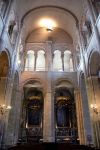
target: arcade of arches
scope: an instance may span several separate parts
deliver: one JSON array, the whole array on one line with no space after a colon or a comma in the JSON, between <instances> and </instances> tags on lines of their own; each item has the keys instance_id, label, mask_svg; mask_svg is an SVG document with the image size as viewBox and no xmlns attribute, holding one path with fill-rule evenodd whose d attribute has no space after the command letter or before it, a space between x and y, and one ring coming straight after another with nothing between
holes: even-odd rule
<instances>
[{"instance_id":1,"label":"arcade of arches","mask_svg":"<svg viewBox=\"0 0 100 150\"><path fill-rule=\"evenodd\" d=\"M88 145L93 147L100 148L100 71L100 2L95 0L62 0L44 0L43 2L40 0L35 1L31 0L30 1L24 0L1 0L0 3L0 148L4 148L18 144L46 142L66 143Z\"/></svg>"}]
</instances>

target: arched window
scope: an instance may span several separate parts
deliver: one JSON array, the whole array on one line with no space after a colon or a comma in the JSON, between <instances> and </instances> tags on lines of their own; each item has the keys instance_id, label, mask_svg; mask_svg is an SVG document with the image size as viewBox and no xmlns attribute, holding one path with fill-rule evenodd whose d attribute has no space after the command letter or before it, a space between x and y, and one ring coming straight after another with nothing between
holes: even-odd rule
<instances>
[{"instance_id":1,"label":"arched window","mask_svg":"<svg viewBox=\"0 0 100 150\"><path fill-rule=\"evenodd\" d=\"M11 39L13 33L14 27L16 24L17 23L13 20L9 22L8 31L8 33Z\"/></svg>"},{"instance_id":2,"label":"arched window","mask_svg":"<svg viewBox=\"0 0 100 150\"><path fill-rule=\"evenodd\" d=\"M62 51L57 50L55 51L54 52L53 65L53 70L56 71L63 71L62 66L61 52Z\"/></svg>"},{"instance_id":3,"label":"arched window","mask_svg":"<svg viewBox=\"0 0 100 150\"><path fill-rule=\"evenodd\" d=\"M71 56L70 61L70 71L73 71L73 61Z\"/></svg>"},{"instance_id":4,"label":"arched window","mask_svg":"<svg viewBox=\"0 0 100 150\"><path fill-rule=\"evenodd\" d=\"M66 50L64 53L64 71L69 71L67 72L72 71L73 71L73 65L71 53L69 50Z\"/></svg>"},{"instance_id":5,"label":"arched window","mask_svg":"<svg viewBox=\"0 0 100 150\"><path fill-rule=\"evenodd\" d=\"M18 26L15 22L15 25L14 25L11 37L11 43L14 44L15 44L18 32Z\"/></svg>"},{"instance_id":6,"label":"arched window","mask_svg":"<svg viewBox=\"0 0 100 150\"><path fill-rule=\"evenodd\" d=\"M45 52L43 50L39 50L37 54L36 67L36 71L45 71Z\"/></svg>"},{"instance_id":7,"label":"arched window","mask_svg":"<svg viewBox=\"0 0 100 150\"><path fill-rule=\"evenodd\" d=\"M25 71L34 71L34 64L35 60L34 51L30 50L27 52L27 53L25 67Z\"/></svg>"}]
</instances>

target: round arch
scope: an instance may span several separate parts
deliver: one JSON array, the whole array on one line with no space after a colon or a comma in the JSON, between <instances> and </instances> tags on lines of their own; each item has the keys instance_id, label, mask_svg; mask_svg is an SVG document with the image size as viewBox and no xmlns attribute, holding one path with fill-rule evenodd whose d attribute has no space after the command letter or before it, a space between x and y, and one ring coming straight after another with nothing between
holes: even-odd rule
<instances>
[{"instance_id":1,"label":"round arch","mask_svg":"<svg viewBox=\"0 0 100 150\"><path fill-rule=\"evenodd\" d=\"M88 65L88 83L87 81L88 85L89 99L89 101L88 99L90 106L90 113L92 114L96 113L94 114L98 114L99 110L100 101L99 96L100 98L100 80L99 82L100 76L100 53L98 51L94 50L93 49L91 53L90 53ZM97 117L97 120L95 120L94 115L91 115L92 125L93 130L94 142L95 146L99 147L99 129L96 124L97 124L98 120L99 121ZM98 108L96 110L96 112L94 108Z\"/></svg>"},{"instance_id":2,"label":"round arch","mask_svg":"<svg viewBox=\"0 0 100 150\"><path fill-rule=\"evenodd\" d=\"M43 6L37 7L28 11L22 18L21 21L22 26L25 18L25 17L33 11L37 10L43 8L41 9L46 8L54 8L62 10L69 13L70 15L71 13L71 15L74 19L77 25L78 21L78 20L74 13L73 13L69 10L61 7L50 5L52 6L48 5L50 6L45 5L47 6Z\"/></svg>"},{"instance_id":3,"label":"round arch","mask_svg":"<svg viewBox=\"0 0 100 150\"><path fill-rule=\"evenodd\" d=\"M100 68L100 55L98 51L95 51L93 49L89 56L88 62L87 73L88 71L88 76L94 76L98 75Z\"/></svg>"},{"instance_id":4,"label":"round arch","mask_svg":"<svg viewBox=\"0 0 100 150\"><path fill-rule=\"evenodd\" d=\"M24 93L23 94L24 90L24 86L25 87L32 88L30 87L37 89L39 89L43 94L44 97L45 93L45 89L46 91L45 83L42 79L38 78L30 78L26 80L21 84L20 88L22 92L22 96Z\"/></svg>"},{"instance_id":5,"label":"round arch","mask_svg":"<svg viewBox=\"0 0 100 150\"><path fill-rule=\"evenodd\" d=\"M6 49L0 52L0 98L1 96L0 103L1 105L5 105L5 100L6 102L5 96L7 89L7 85L9 73L10 67L10 60L9 53Z\"/></svg>"},{"instance_id":6,"label":"round arch","mask_svg":"<svg viewBox=\"0 0 100 150\"><path fill-rule=\"evenodd\" d=\"M23 87L24 95L23 103L22 108L22 120L23 120L21 124L21 130L24 130L26 127L28 135L27 136L27 140L29 143L32 139L33 142L39 142L37 141L41 139L39 138L43 138L43 116L44 106L43 108L44 104L44 97L43 88L41 84L40 80L35 79L31 79L31 80L26 81ZM23 133L21 133L22 138L23 137ZM31 136L31 140L30 138Z\"/></svg>"},{"instance_id":7,"label":"round arch","mask_svg":"<svg viewBox=\"0 0 100 150\"><path fill-rule=\"evenodd\" d=\"M44 82L39 78L29 78L25 80L21 83L21 88L23 88L26 84L30 82L34 83L36 82L40 84L38 85L41 85L41 87L44 87ZM34 82L32 82L32 81L33 81Z\"/></svg>"},{"instance_id":8,"label":"round arch","mask_svg":"<svg viewBox=\"0 0 100 150\"><path fill-rule=\"evenodd\" d=\"M55 140L57 141L58 139L63 141L64 140L63 136L70 137L69 139L68 137L68 141L69 143L72 142L72 137L75 137L73 138L74 142L76 142L77 136L78 135L77 132L77 127L76 110L75 105L74 90L74 86L72 82L70 80L66 79L58 79L58 81L57 79L55 83L54 94L54 102L55 108L54 106L55 116ZM73 130L73 134L72 132ZM71 132L71 136L70 134Z\"/></svg>"},{"instance_id":9,"label":"round arch","mask_svg":"<svg viewBox=\"0 0 100 150\"><path fill-rule=\"evenodd\" d=\"M9 69L11 65L10 55L8 51L9 50L4 49L6 50L1 51L0 54L0 76L3 77L7 77L9 72Z\"/></svg>"},{"instance_id":10,"label":"round arch","mask_svg":"<svg viewBox=\"0 0 100 150\"><path fill-rule=\"evenodd\" d=\"M57 85L61 85L59 84L64 83L64 84L67 88L66 84L67 82L69 86L75 88L73 89L77 89L77 87L74 82L70 79L66 78L65 79L63 78L64 79L60 78L56 80L54 84L55 88Z\"/></svg>"},{"instance_id":11,"label":"round arch","mask_svg":"<svg viewBox=\"0 0 100 150\"><path fill-rule=\"evenodd\" d=\"M62 29L72 37L75 38L72 36L75 36L74 31L73 25L74 27L75 25L75 29L77 24L78 27L78 20L74 13L71 12L71 11L61 7L57 7L52 5L50 6L46 5L46 6L37 7L28 11L22 18L21 21L21 27L23 35L23 39L26 40L26 39L31 32L31 31L35 31L41 27L42 27L41 23L39 21L42 18L45 18L45 13L46 15L47 16L53 20L56 20L54 21L56 25L56 27L54 28L59 29L57 28ZM66 18L66 22L68 19L68 24L66 29L66 25L63 23L65 20ZM26 27L27 29L27 31L23 32L24 31L24 27ZM62 15L64 14L65 18L64 16L65 19L62 18ZM39 12L41 14L41 18L40 18ZM56 17L60 15L61 17L59 18L60 17ZM28 29L29 25L30 23L30 29L29 27ZM32 22L33 19L33 24ZM34 21L35 19L35 23ZM73 32L72 30L73 28ZM56 31L55 29L54 31Z\"/></svg>"}]
</instances>

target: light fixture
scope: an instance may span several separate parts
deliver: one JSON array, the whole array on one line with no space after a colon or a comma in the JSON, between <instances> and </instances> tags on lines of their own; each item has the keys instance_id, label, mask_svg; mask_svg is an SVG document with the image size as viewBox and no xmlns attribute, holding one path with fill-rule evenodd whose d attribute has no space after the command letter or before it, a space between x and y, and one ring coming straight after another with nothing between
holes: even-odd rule
<instances>
[{"instance_id":1,"label":"light fixture","mask_svg":"<svg viewBox=\"0 0 100 150\"><path fill-rule=\"evenodd\" d=\"M60 69L57 71L61 72L64 70Z\"/></svg>"},{"instance_id":2,"label":"light fixture","mask_svg":"<svg viewBox=\"0 0 100 150\"><path fill-rule=\"evenodd\" d=\"M53 29L47 28L46 30L49 32L53 31Z\"/></svg>"},{"instance_id":3,"label":"light fixture","mask_svg":"<svg viewBox=\"0 0 100 150\"><path fill-rule=\"evenodd\" d=\"M90 106L92 110L93 108L94 113L98 114L97 105L96 104L91 104Z\"/></svg>"},{"instance_id":4,"label":"light fixture","mask_svg":"<svg viewBox=\"0 0 100 150\"><path fill-rule=\"evenodd\" d=\"M11 106L10 105L6 106L5 104L1 105L0 106L0 114L2 115L7 111L11 109Z\"/></svg>"},{"instance_id":5,"label":"light fixture","mask_svg":"<svg viewBox=\"0 0 100 150\"><path fill-rule=\"evenodd\" d=\"M41 27L45 27L48 32L54 31L53 30L56 26L55 20L54 22L52 19L46 18L42 18L44 19L41 19L39 23Z\"/></svg>"},{"instance_id":6,"label":"light fixture","mask_svg":"<svg viewBox=\"0 0 100 150\"><path fill-rule=\"evenodd\" d=\"M18 64L21 64L21 62L22 61L18 60Z\"/></svg>"},{"instance_id":7,"label":"light fixture","mask_svg":"<svg viewBox=\"0 0 100 150\"><path fill-rule=\"evenodd\" d=\"M28 123L26 123L26 130L28 127Z\"/></svg>"}]
</instances>

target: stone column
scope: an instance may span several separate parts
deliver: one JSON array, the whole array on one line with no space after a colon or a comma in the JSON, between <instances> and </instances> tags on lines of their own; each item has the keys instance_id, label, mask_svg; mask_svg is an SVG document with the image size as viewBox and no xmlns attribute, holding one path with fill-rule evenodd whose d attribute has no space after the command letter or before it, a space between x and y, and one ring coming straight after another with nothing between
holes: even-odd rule
<instances>
[{"instance_id":1,"label":"stone column","mask_svg":"<svg viewBox=\"0 0 100 150\"><path fill-rule=\"evenodd\" d=\"M46 88L47 88L46 90L44 102L44 117L43 132L43 141L46 142L55 142L55 133L54 118L54 100L52 96L51 81L51 72L48 72L47 75L47 84Z\"/></svg>"},{"instance_id":2,"label":"stone column","mask_svg":"<svg viewBox=\"0 0 100 150\"><path fill-rule=\"evenodd\" d=\"M15 115L16 117L14 127L14 131L13 144L16 144L18 141L19 134L20 120L21 109L22 105L21 107L22 103L22 96L20 95L22 95L21 91L17 89L16 92L16 103L15 107L16 105L15 111ZM18 108L19 108L19 109L18 110Z\"/></svg>"},{"instance_id":3,"label":"stone column","mask_svg":"<svg viewBox=\"0 0 100 150\"><path fill-rule=\"evenodd\" d=\"M36 65L37 57L37 53L36 51L34 55L35 55L34 69L35 72L36 70Z\"/></svg>"},{"instance_id":4,"label":"stone column","mask_svg":"<svg viewBox=\"0 0 100 150\"><path fill-rule=\"evenodd\" d=\"M99 115L100 111L100 107L99 102L100 104L99 100L100 101L99 99L100 95L100 90L99 85L100 87L99 83L98 78L97 76L92 76L94 77L88 77L87 80L88 96L89 101L89 105L91 106L91 103L94 107L96 104L97 108L95 109L90 107L90 110L91 118L93 129L94 137L93 135L95 145L96 147L100 147L100 131L99 133L100 127L100 117Z\"/></svg>"},{"instance_id":5,"label":"stone column","mask_svg":"<svg viewBox=\"0 0 100 150\"><path fill-rule=\"evenodd\" d=\"M15 145L17 143L18 139L18 135L19 131L18 133L19 127L20 116L21 104L21 92L19 90L15 89L14 90L12 96L12 101L13 99L12 105L12 109L10 111L8 120L8 124L6 134L7 135L5 140L6 142L5 144L8 146Z\"/></svg>"},{"instance_id":6,"label":"stone column","mask_svg":"<svg viewBox=\"0 0 100 150\"><path fill-rule=\"evenodd\" d=\"M85 142L86 146L88 144L93 144L93 133L91 121L90 117L89 106L90 108L88 101L88 95L87 94L88 92L86 88L86 83L85 78L83 73L80 80L81 97L82 98L82 102L81 100L82 105L83 119L84 123L85 137Z\"/></svg>"},{"instance_id":7,"label":"stone column","mask_svg":"<svg viewBox=\"0 0 100 150\"><path fill-rule=\"evenodd\" d=\"M78 133L80 144L83 144L84 146L85 142L84 130L83 125L83 117L82 110L81 99L80 92L77 90L75 90L74 95L75 95L76 107L77 120L78 132Z\"/></svg>"},{"instance_id":8,"label":"stone column","mask_svg":"<svg viewBox=\"0 0 100 150\"><path fill-rule=\"evenodd\" d=\"M52 41L47 41L46 44L46 71L52 71Z\"/></svg>"},{"instance_id":9,"label":"stone column","mask_svg":"<svg viewBox=\"0 0 100 150\"><path fill-rule=\"evenodd\" d=\"M5 104L5 100L6 88L7 81L7 77L1 77L0 80L0 105L1 105Z\"/></svg>"},{"instance_id":10,"label":"stone column","mask_svg":"<svg viewBox=\"0 0 100 150\"><path fill-rule=\"evenodd\" d=\"M70 72L70 62L71 52L67 51L65 51L64 54L64 71L66 71Z\"/></svg>"},{"instance_id":11,"label":"stone column","mask_svg":"<svg viewBox=\"0 0 100 150\"><path fill-rule=\"evenodd\" d=\"M80 46L79 44L80 48L81 52L80 50L80 56L81 62L79 63L83 63L82 66L83 64L83 68L86 74L86 64L84 56L85 50L84 52L85 45L85 41L83 39L80 27L78 23L76 25L76 31L78 39Z\"/></svg>"},{"instance_id":12,"label":"stone column","mask_svg":"<svg viewBox=\"0 0 100 150\"><path fill-rule=\"evenodd\" d=\"M98 48L100 52L100 37L96 24L95 26L96 21L95 23L95 18L92 6L92 2L89 0L85 1L87 2L88 9L90 13L91 21L93 28L96 38L96 39L98 43Z\"/></svg>"},{"instance_id":13,"label":"stone column","mask_svg":"<svg viewBox=\"0 0 100 150\"><path fill-rule=\"evenodd\" d=\"M62 69L64 72L64 53L61 53L62 65Z\"/></svg>"}]
</instances>

